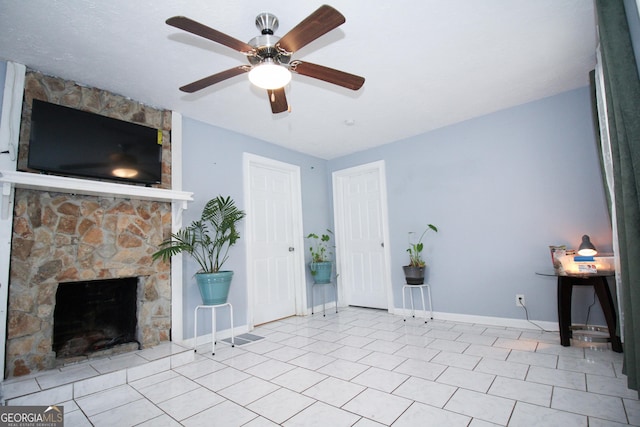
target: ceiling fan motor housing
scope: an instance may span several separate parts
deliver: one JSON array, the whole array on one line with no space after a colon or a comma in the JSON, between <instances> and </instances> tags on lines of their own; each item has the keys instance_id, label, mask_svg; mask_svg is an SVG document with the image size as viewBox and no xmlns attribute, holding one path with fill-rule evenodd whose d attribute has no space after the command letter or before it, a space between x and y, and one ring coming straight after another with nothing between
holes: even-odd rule
<instances>
[{"instance_id":1,"label":"ceiling fan motor housing","mask_svg":"<svg viewBox=\"0 0 640 427\"><path fill-rule=\"evenodd\" d=\"M248 44L255 48L257 52L255 56L248 56L247 58L252 65L256 65L262 63L265 59L272 58L276 63L283 64L288 64L291 58L291 54L286 54L275 47L276 44L281 38L273 35L279 26L279 22L276 16L267 12L257 15L255 22L256 27L261 31L261 35L250 40Z\"/></svg>"}]
</instances>

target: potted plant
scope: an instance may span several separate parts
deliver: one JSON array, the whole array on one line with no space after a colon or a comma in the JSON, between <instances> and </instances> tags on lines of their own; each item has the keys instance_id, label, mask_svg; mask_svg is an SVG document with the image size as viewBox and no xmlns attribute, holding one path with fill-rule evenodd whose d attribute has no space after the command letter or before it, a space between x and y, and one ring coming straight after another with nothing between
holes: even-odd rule
<instances>
[{"instance_id":1,"label":"potted plant","mask_svg":"<svg viewBox=\"0 0 640 427\"><path fill-rule=\"evenodd\" d=\"M332 261L331 259L332 253L329 248L329 243L331 238L332 230L326 229L327 233L319 235L311 232L306 238L311 240L310 252L311 252L310 270L316 284L330 283L332 270Z\"/></svg>"},{"instance_id":2,"label":"potted plant","mask_svg":"<svg viewBox=\"0 0 640 427\"><path fill-rule=\"evenodd\" d=\"M204 305L214 305L226 303L233 272L220 270L228 257L229 249L239 240L238 224L245 216L245 212L237 208L230 196L226 197L219 196L208 201L203 209L200 219L192 222L189 226L182 229L160 244L160 249L151 256L155 260L159 258L167 262L173 255L184 252L192 256L201 268L196 274L196 279Z\"/></svg>"},{"instance_id":3,"label":"potted plant","mask_svg":"<svg viewBox=\"0 0 640 427\"><path fill-rule=\"evenodd\" d=\"M434 232L438 232L437 227L432 224L428 224L427 227L420 237L417 242L413 243L410 240L410 245L407 251L409 253L410 263L403 267L407 284L412 285L424 284L425 270L426 264L422 256L422 251L424 247L422 240L424 236L429 230L433 230ZM411 236L414 233L410 231L409 235Z\"/></svg>"}]
</instances>

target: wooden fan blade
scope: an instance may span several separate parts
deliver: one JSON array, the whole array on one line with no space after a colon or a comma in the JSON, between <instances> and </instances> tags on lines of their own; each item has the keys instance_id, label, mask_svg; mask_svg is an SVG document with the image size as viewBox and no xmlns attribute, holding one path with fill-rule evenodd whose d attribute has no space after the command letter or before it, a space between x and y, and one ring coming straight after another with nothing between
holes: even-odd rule
<instances>
[{"instance_id":1,"label":"wooden fan blade","mask_svg":"<svg viewBox=\"0 0 640 427\"><path fill-rule=\"evenodd\" d=\"M341 25L346 21L345 17L335 9L327 5L323 5L283 36L276 44L276 48L283 50L290 54L298 50L323 35Z\"/></svg>"},{"instance_id":2,"label":"wooden fan blade","mask_svg":"<svg viewBox=\"0 0 640 427\"><path fill-rule=\"evenodd\" d=\"M323 66L307 62L297 61L293 61L291 64L290 69L296 73L321 80L353 90L357 90L361 88L364 83L365 78L338 70Z\"/></svg>"},{"instance_id":3,"label":"wooden fan blade","mask_svg":"<svg viewBox=\"0 0 640 427\"><path fill-rule=\"evenodd\" d=\"M167 24L194 34L208 39L238 51L247 55L251 55L255 54L255 49L250 45L216 30L183 16L175 16L166 20Z\"/></svg>"},{"instance_id":4,"label":"wooden fan blade","mask_svg":"<svg viewBox=\"0 0 640 427\"><path fill-rule=\"evenodd\" d=\"M269 89L267 90L272 111L273 114L281 113L289 110L289 108L285 93L285 87L273 90Z\"/></svg>"},{"instance_id":5,"label":"wooden fan blade","mask_svg":"<svg viewBox=\"0 0 640 427\"><path fill-rule=\"evenodd\" d=\"M179 88L182 92L192 93L217 83L238 75L249 71L250 67L245 65L232 68L224 71L204 78L194 82L186 85Z\"/></svg>"}]
</instances>

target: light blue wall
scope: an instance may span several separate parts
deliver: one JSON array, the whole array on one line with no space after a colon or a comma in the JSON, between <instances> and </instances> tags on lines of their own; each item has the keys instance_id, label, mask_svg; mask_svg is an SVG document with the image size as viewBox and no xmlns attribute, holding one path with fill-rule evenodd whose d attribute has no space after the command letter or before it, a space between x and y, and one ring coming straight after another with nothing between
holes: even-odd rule
<instances>
[{"instance_id":1,"label":"light blue wall","mask_svg":"<svg viewBox=\"0 0 640 427\"><path fill-rule=\"evenodd\" d=\"M555 280L536 276L533 272L550 268L548 244L578 245L581 234L588 233L599 249L610 250L611 240L594 139L588 88L583 88L458 124L391 144L329 161L309 156L187 118L183 122L184 190L193 191L195 200L184 214L185 225L198 218L206 201L220 194L232 196L243 209L242 154L246 152L301 166L304 235L332 227L331 175L333 171L378 160L386 161L392 260L395 306L401 306L402 265L406 264L407 231L423 229L427 222L435 223L442 231L428 236L426 246L435 311L523 319L523 313L514 303L515 293L525 294L530 317L537 320L557 321ZM236 271L229 299L234 305L236 326L245 325L248 305L245 272L245 247L242 238L225 266ZM198 267L186 259L184 277L184 337L193 337L193 310L200 300L193 276ZM587 307L592 301L592 293L587 288L576 290L574 298L574 322L584 321ZM597 303L590 319L595 323L605 323ZM4 81L7 63L0 61L0 82ZM226 329L226 318L222 315L219 326Z\"/></svg>"},{"instance_id":2,"label":"light blue wall","mask_svg":"<svg viewBox=\"0 0 640 427\"><path fill-rule=\"evenodd\" d=\"M7 65L5 61L0 60L0 116L2 112L2 102L4 94L4 86L6 75L6 69Z\"/></svg>"},{"instance_id":3,"label":"light blue wall","mask_svg":"<svg viewBox=\"0 0 640 427\"><path fill-rule=\"evenodd\" d=\"M611 251L611 234L596 150L588 88L582 88L454 125L377 148L329 161L328 172L383 159L386 164L392 277L395 306L401 307L401 287L405 279L401 267L407 264L407 231L422 231L428 222L437 225L441 232L427 235L425 246L435 311L508 318L524 318L524 310L515 306L515 294L524 294L531 319L557 321L555 279L537 276L534 272L551 269L548 245L561 244L576 248L583 234L589 234L599 250ZM584 322L587 307L592 301L592 291L585 288L575 291L573 321ZM604 325L600 309L596 303L590 319Z\"/></svg>"},{"instance_id":4,"label":"light blue wall","mask_svg":"<svg viewBox=\"0 0 640 427\"><path fill-rule=\"evenodd\" d=\"M243 153L246 152L299 166L301 174L304 236L313 231L324 230L330 226L329 191L327 180L326 161L283 148L257 139L235 133L190 119L185 117L183 125L183 187L185 191L193 191L195 200L184 214L183 223L187 225L199 217L206 202L220 194L224 196L230 195L241 209L246 209L243 193ZM246 325L248 304L245 267L246 263L244 235L241 230L241 238L238 244L231 249L229 260L225 264L225 269L234 270L234 276L230 292L229 299L234 308L234 326ZM185 257L185 265L183 278L184 288L184 336L188 338L193 336L193 310L201 301L193 276L197 270L197 264ZM228 327L228 318L225 314L220 316L220 330ZM209 329L203 326L202 333L208 333ZM307 276L308 287L313 281ZM201 324L207 325L206 321Z\"/></svg>"}]
</instances>

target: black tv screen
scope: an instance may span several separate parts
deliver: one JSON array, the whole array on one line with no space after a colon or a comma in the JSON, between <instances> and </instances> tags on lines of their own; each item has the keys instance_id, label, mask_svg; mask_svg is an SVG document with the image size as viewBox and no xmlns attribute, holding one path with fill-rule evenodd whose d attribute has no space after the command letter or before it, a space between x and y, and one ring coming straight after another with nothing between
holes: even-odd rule
<instances>
[{"instance_id":1,"label":"black tv screen","mask_svg":"<svg viewBox=\"0 0 640 427\"><path fill-rule=\"evenodd\" d=\"M28 157L28 168L60 175L94 178L113 181L152 184L161 182L162 134L160 130L145 126L38 100L33 100Z\"/></svg>"}]
</instances>

